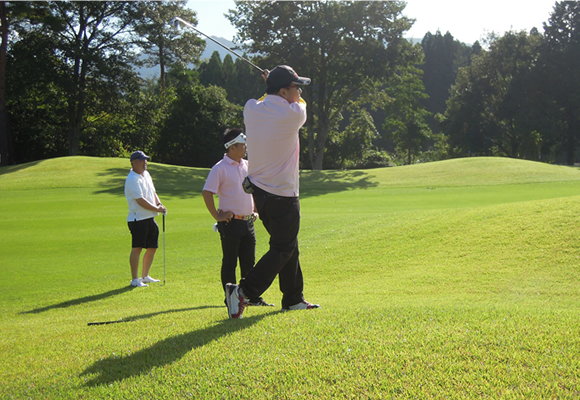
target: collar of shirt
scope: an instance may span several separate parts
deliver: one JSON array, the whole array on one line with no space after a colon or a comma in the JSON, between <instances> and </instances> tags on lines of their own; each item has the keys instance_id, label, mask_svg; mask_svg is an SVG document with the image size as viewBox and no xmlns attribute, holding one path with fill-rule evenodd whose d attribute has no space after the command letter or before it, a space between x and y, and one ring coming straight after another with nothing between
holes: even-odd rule
<instances>
[{"instance_id":1,"label":"collar of shirt","mask_svg":"<svg viewBox=\"0 0 580 400\"><path fill-rule=\"evenodd\" d=\"M228 164L232 164L237 163L236 161L232 159L226 154L224 154L224 159Z\"/></svg>"},{"instance_id":2,"label":"collar of shirt","mask_svg":"<svg viewBox=\"0 0 580 400\"><path fill-rule=\"evenodd\" d=\"M243 158L238 162L232 159L226 154L224 154L224 158L223 156L224 161L231 165L235 165L234 164L238 165L242 165L244 160Z\"/></svg>"},{"instance_id":3,"label":"collar of shirt","mask_svg":"<svg viewBox=\"0 0 580 400\"><path fill-rule=\"evenodd\" d=\"M282 97L277 95L271 94L267 95L265 95L261 97L258 101L277 102L284 104L284 103L288 104L288 101L286 100ZM295 104L300 104L306 106L307 104L305 100L301 97L300 97L298 102ZM289 104L293 104L295 103L291 103Z\"/></svg>"},{"instance_id":4,"label":"collar of shirt","mask_svg":"<svg viewBox=\"0 0 580 400\"><path fill-rule=\"evenodd\" d=\"M288 104L288 101L283 98L280 96L272 94L270 94L263 98L264 103L265 102L271 102L275 103Z\"/></svg>"}]
</instances>

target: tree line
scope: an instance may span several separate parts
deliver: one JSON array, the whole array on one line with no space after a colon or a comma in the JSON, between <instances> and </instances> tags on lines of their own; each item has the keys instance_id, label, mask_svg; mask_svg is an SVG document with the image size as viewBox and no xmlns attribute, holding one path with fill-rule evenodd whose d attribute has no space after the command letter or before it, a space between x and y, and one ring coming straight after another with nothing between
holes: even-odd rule
<instances>
[{"instance_id":1,"label":"tree line","mask_svg":"<svg viewBox=\"0 0 580 400\"><path fill-rule=\"evenodd\" d=\"M475 155L495 155L574 164L579 132L577 67L580 62L580 4L572 1L557 2L541 34L536 28L529 32L508 32L501 36L490 34L482 44L462 44L449 33L427 33L420 44L403 39L414 21L404 16L405 2L330 1L326 2L259 2L237 1L227 16L236 28L241 50L264 69L287 63L314 82L303 91L310 117L301 131L301 167L314 169L379 167ZM209 60L199 60L205 43L191 30L177 28L168 22L177 15L197 25L196 13L186 8L186 1L92 2L0 2L2 41L0 52L0 163L6 165L66 155L126 156L138 148L150 153L156 162L208 168L222 156L220 135L227 126L243 126L242 110L246 99L263 95L266 86L258 73L239 59L214 53ZM159 77L144 80L135 72L138 66L159 67Z\"/></svg>"}]
</instances>

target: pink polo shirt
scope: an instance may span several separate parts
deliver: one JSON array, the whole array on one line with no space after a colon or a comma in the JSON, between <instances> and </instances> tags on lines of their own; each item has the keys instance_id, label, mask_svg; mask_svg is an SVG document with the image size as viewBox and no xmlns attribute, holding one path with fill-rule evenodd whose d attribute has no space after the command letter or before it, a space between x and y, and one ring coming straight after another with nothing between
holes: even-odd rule
<instances>
[{"instance_id":1,"label":"pink polo shirt","mask_svg":"<svg viewBox=\"0 0 580 400\"><path fill-rule=\"evenodd\" d=\"M297 197L299 193L299 130L306 121L306 105L302 103L289 103L282 97L275 95L267 95L263 101L252 99L245 104L244 111L245 130L249 164L248 169L250 178L253 184L268 192L279 196L290 197Z\"/></svg>"},{"instance_id":2,"label":"pink polo shirt","mask_svg":"<svg viewBox=\"0 0 580 400\"><path fill-rule=\"evenodd\" d=\"M248 163L245 159L241 159L239 163L233 160L224 154L224 158L214 165L210 171L203 189L218 195L219 197L219 209L226 211L230 211L237 215L251 215L254 209L253 197L243 191L242 182L248 174Z\"/></svg>"}]
</instances>

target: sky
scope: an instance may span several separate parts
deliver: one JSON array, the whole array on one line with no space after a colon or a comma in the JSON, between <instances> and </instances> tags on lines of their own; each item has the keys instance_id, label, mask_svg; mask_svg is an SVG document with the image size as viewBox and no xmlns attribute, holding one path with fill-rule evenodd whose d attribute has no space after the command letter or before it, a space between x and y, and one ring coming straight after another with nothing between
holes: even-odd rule
<instances>
[{"instance_id":1,"label":"sky","mask_svg":"<svg viewBox=\"0 0 580 400\"><path fill-rule=\"evenodd\" d=\"M491 31L501 35L505 32L511 30L523 30L528 31L534 27L543 33L543 23L547 22L555 4L556 0L489 0L485 1L475 0L408 0L403 14L416 20L411 30L407 32L406 37L422 39L427 32L435 33L439 30L444 35L448 30L455 39L467 44L472 44L476 41L486 37ZM232 40L236 33L235 29L223 15L235 7L234 0L188 0L188 7L198 12L198 20L197 28L205 34Z\"/></svg>"}]
</instances>

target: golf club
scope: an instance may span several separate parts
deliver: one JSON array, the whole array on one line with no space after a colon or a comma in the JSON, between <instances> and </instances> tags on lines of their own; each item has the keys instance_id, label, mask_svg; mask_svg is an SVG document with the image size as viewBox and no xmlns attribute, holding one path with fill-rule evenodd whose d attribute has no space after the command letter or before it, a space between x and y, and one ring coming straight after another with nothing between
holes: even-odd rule
<instances>
[{"instance_id":1,"label":"golf club","mask_svg":"<svg viewBox=\"0 0 580 400\"><path fill-rule=\"evenodd\" d=\"M127 320L119 319L121 320L112 321L94 322L90 322L87 324L88 326L101 325L111 324L118 323L128 322L132 321L128 319Z\"/></svg>"},{"instance_id":2,"label":"golf club","mask_svg":"<svg viewBox=\"0 0 580 400\"><path fill-rule=\"evenodd\" d=\"M164 212L163 215L163 286L164 286L166 281L165 276L165 222L166 212Z\"/></svg>"},{"instance_id":3,"label":"golf club","mask_svg":"<svg viewBox=\"0 0 580 400\"><path fill-rule=\"evenodd\" d=\"M174 17L170 23L177 28L179 28L179 22L192 29L209 39L233 54L262 73L265 71L260 68L245 58L234 51L213 38L207 35L200 31L191 24L179 17Z\"/></svg>"}]
</instances>

